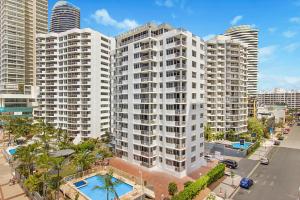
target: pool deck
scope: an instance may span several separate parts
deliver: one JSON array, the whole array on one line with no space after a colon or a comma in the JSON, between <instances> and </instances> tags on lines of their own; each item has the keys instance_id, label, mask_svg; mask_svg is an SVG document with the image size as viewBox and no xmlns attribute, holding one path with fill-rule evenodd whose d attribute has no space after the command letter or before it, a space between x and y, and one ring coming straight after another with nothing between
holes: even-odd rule
<instances>
[{"instance_id":1,"label":"pool deck","mask_svg":"<svg viewBox=\"0 0 300 200\"><path fill-rule=\"evenodd\" d=\"M168 185L170 182L174 182L177 184L178 188L179 191L183 190L184 186L184 183L188 181L193 181L204 175L218 163L216 162L210 162L206 165L208 166L203 166L193 172L187 176L182 178L175 177L168 173L155 171L151 171L143 167L141 167L137 165L129 163L119 158L112 158L110 161L110 165L118 169L123 171L136 177L141 177L139 171L142 171L142 176L144 181L147 181L147 185L151 186L151 187L155 193L155 199L163 199L163 197L168 197ZM205 199L203 198L207 195L203 194L208 192L205 190L198 195L202 197L197 198L200 199Z\"/></svg>"},{"instance_id":2,"label":"pool deck","mask_svg":"<svg viewBox=\"0 0 300 200\"><path fill-rule=\"evenodd\" d=\"M13 185L11 185L9 184L9 180L13 177L11 169L9 165L6 160L6 159L2 153L2 151L6 151L4 149L2 134L0 131L0 144L1 142L0 151L0 200L29 200L29 199L25 194L20 185L17 183Z\"/></svg>"},{"instance_id":3,"label":"pool deck","mask_svg":"<svg viewBox=\"0 0 300 200\"><path fill-rule=\"evenodd\" d=\"M94 172L90 173L79 178L76 178L69 181L65 184L61 186L61 191L72 199L75 199L76 194L79 194L79 199L77 200L92 200L74 186L74 183L85 179L99 174L102 175L108 173L108 167L106 170L106 167L102 167L98 169L93 169ZM137 184L133 181L126 178L125 178L117 173L114 172L113 176L118 179L127 184L131 185L134 189L132 191L120 196L120 200L128 200L135 199L139 197L144 194L142 186Z\"/></svg>"}]
</instances>

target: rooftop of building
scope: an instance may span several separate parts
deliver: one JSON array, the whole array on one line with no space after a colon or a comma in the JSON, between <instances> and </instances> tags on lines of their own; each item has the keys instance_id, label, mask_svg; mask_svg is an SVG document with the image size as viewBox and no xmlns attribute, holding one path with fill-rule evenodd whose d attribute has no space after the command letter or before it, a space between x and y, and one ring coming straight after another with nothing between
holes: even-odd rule
<instances>
[{"instance_id":1,"label":"rooftop of building","mask_svg":"<svg viewBox=\"0 0 300 200\"><path fill-rule=\"evenodd\" d=\"M230 31L245 30L249 30L258 31L257 27L256 29L255 26L251 25L239 25L237 26L233 26L229 28L226 32L227 33L232 32Z\"/></svg>"},{"instance_id":2,"label":"rooftop of building","mask_svg":"<svg viewBox=\"0 0 300 200\"><path fill-rule=\"evenodd\" d=\"M79 10L80 10L80 8L65 0L60 0L58 1L54 4L53 9L55 9L59 7L66 6L74 7L75 8Z\"/></svg>"}]
</instances>

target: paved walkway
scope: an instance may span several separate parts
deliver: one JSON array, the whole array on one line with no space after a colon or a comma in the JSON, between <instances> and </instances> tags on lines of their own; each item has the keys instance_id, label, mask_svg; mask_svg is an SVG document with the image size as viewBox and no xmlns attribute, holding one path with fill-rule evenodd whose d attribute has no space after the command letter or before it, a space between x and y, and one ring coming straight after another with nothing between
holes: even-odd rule
<instances>
[{"instance_id":1,"label":"paved walkway","mask_svg":"<svg viewBox=\"0 0 300 200\"><path fill-rule=\"evenodd\" d=\"M9 181L12 177L12 173L11 169L6 161L6 160L3 154L2 153L3 146L1 145L4 143L1 143L0 150L0 200L29 200L22 189L19 184L10 185L9 182ZM0 132L0 141L2 141L2 135Z\"/></svg>"},{"instance_id":2,"label":"paved walkway","mask_svg":"<svg viewBox=\"0 0 300 200\"><path fill-rule=\"evenodd\" d=\"M137 165L131 164L122 160L118 158L114 158L110 160L110 165L116 168L133 175L137 177L141 177L141 175L140 171L142 172L142 176L143 180L147 182L147 185L149 185L153 187L155 193L156 199L163 199L163 197L168 197L168 185L170 182L174 182L177 184L178 188L179 191L183 190L184 186L184 183L188 181L192 181L207 173L216 163L212 162L208 164L208 166L200 168L188 176L182 178L178 178L167 173L155 171L151 171L147 169L141 167ZM209 192L209 191L204 195L200 195L204 197L199 199L204 199L205 197Z\"/></svg>"},{"instance_id":3,"label":"paved walkway","mask_svg":"<svg viewBox=\"0 0 300 200\"><path fill-rule=\"evenodd\" d=\"M10 185L9 182L9 181L12 177L12 173L10 168L4 157L2 153L0 153L0 199L3 200L28 200L28 199L19 184Z\"/></svg>"}]
</instances>

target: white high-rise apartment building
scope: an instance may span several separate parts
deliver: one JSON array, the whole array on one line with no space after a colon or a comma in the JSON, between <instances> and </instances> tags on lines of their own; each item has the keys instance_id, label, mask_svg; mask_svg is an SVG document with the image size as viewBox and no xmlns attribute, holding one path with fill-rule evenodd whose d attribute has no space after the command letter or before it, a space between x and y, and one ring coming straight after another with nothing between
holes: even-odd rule
<instances>
[{"instance_id":1,"label":"white high-rise apartment building","mask_svg":"<svg viewBox=\"0 0 300 200\"><path fill-rule=\"evenodd\" d=\"M237 39L247 45L247 91L249 96L257 96L258 70L258 30L249 25L243 25L239 26L235 26L231 28L226 31L225 35L233 37L231 38L233 39Z\"/></svg>"},{"instance_id":2,"label":"white high-rise apartment building","mask_svg":"<svg viewBox=\"0 0 300 200\"><path fill-rule=\"evenodd\" d=\"M278 105L282 104L287 105L288 108L293 109L300 109L300 91L296 90L289 90L291 91L280 89L274 89L273 91L267 92L260 92L258 95L258 101L259 105Z\"/></svg>"},{"instance_id":3,"label":"white high-rise apartment building","mask_svg":"<svg viewBox=\"0 0 300 200\"><path fill-rule=\"evenodd\" d=\"M247 81L247 45L243 44L243 43L228 36L220 35L206 42L207 44L207 64L206 68L207 106L207 124L215 131L225 132L232 130L239 134L247 131L247 89L246 85Z\"/></svg>"},{"instance_id":4,"label":"white high-rise apartment building","mask_svg":"<svg viewBox=\"0 0 300 200\"><path fill-rule=\"evenodd\" d=\"M74 29L59 33L38 34L37 38L37 81L39 88L38 102L39 106L34 113L36 118L41 118L57 127L68 131L72 137L79 134L83 137L98 137L108 131L110 126L109 122L110 110L110 54L111 46L114 45L114 40L102 34L90 29Z\"/></svg>"},{"instance_id":5,"label":"white high-rise apartment building","mask_svg":"<svg viewBox=\"0 0 300 200\"><path fill-rule=\"evenodd\" d=\"M115 151L118 156L127 161L152 169L163 170L180 177L185 175L205 164L203 155L204 149L203 125L204 121L204 103L205 81L204 77L205 67L205 44L202 39L183 29L176 29L166 24L157 25L150 23L120 35L116 39L116 51L114 77L114 118L113 131L115 139Z\"/></svg>"},{"instance_id":6,"label":"white high-rise apartment building","mask_svg":"<svg viewBox=\"0 0 300 200\"><path fill-rule=\"evenodd\" d=\"M32 111L32 103L35 97L34 94L36 64L35 61L36 57L35 52L35 38L37 33L47 33L48 15L48 0L1 0L0 3L0 114L23 115L31 115Z\"/></svg>"}]
</instances>

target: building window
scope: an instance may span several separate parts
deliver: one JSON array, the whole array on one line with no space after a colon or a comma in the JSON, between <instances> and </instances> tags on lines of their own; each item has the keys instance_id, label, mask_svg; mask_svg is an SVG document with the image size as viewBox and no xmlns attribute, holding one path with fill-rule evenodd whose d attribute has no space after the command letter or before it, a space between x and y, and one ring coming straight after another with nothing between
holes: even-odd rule
<instances>
[{"instance_id":1,"label":"building window","mask_svg":"<svg viewBox=\"0 0 300 200\"><path fill-rule=\"evenodd\" d=\"M196 157L194 155L191 159L191 161L192 163L196 161Z\"/></svg>"},{"instance_id":2,"label":"building window","mask_svg":"<svg viewBox=\"0 0 300 200\"><path fill-rule=\"evenodd\" d=\"M192 146L191 149L192 152L195 152L196 150L196 146Z\"/></svg>"}]
</instances>

